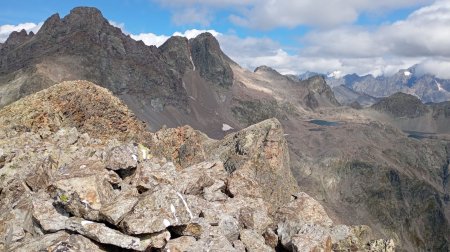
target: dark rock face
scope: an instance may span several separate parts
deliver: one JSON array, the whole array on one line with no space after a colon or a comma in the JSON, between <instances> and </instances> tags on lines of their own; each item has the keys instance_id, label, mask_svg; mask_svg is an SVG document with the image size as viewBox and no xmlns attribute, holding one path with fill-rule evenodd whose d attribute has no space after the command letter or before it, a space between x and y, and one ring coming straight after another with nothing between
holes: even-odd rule
<instances>
[{"instance_id":1,"label":"dark rock face","mask_svg":"<svg viewBox=\"0 0 450 252\"><path fill-rule=\"evenodd\" d=\"M22 41L21 46L16 48L3 48L0 54L0 74L17 78L17 75L26 76L27 81L22 84L16 99L39 90L60 81L73 78L91 80L109 89L116 94L129 94L145 96L147 100L157 96L165 104L181 106L186 103L185 94L181 81L181 73L171 70L156 47L149 47L126 36L117 28L110 25L96 8L74 8L67 16L62 19L56 14L50 17L36 35L26 37L27 43L23 43L25 33L13 34L10 40Z\"/></svg>"},{"instance_id":2,"label":"dark rock face","mask_svg":"<svg viewBox=\"0 0 450 252\"><path fill-rule=\"evenodd\" d=\"M206 79L223 87L230 87L233 83L233 73L229 64L231 61L228 57L224 55L220 48L218 41L209 33L204 33L193 39L190 42L192 58L195 66L199 71L201 76Z\"/></svg>"},{"instance_id":3,"label":"dark rock face","mask_svg":"<svg viewBox=\"0 0 450 252\"><path fill-rule=\"evenodd\" d=\"M164 44L159 47L163 56L164 56L168 64L179 72L183 74L187 71L187 69L193 70L194 67L190 52L189 42L186 38L177 36L173 36L167 40Z\"/></svg>"},{"instance_id":4,"label":"dark rock face","mask_svg":"<svg viewBox=\"0 0 450 252\"><path fill-rule=\"evenodd\" d=\"M33 34L35 33L31 32L29 34L24 30L19 31L21 32L13 31L5 42L4 46L7 47L7 46L11 48L23 43L27 42L29 40L35 35Z\"/></svg>"},{"instance_id":5,"label":"dark rock face","mask_svg":"<svg viewBox=\"0 0 450 252\"><path fill-rule=\"evenodd\" d=\"M399 92L389 97L381 99L380 101L372 106L373 109L383 112L386 112L396 117L407 117L411 118L418 117L423 115L429 111L426 105L423 104L420 99L412 95L401 93Z\"/></svg>"},{"instance_id":6,"label":"dark rock face","mask_svg":"<svg viewBox=\"0 0 450 252\"><path fill-rule=\"evenodd\" d=\"M318 100L324 100L332 106L340 106L339 102L336 99L332 90L326 83L322 76L314 76L302 82L302 84L306 86L309 92L305 100L307 106L313 109L318 108L320 103L324 102Z\"/></svg>"}]
</instances>

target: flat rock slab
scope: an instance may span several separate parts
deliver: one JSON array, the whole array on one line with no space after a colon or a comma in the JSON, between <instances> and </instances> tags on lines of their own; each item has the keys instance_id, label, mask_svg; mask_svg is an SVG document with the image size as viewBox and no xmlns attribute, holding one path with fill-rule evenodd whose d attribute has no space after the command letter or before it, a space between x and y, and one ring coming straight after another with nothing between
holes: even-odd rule
<instances>
[{"instance_id":1,"label":"flat rock slab","mask_svg":"<svg viewBox=\"0 0 450 252\"><path fill-rule=\"evenodd\" d=\"M188 203L183 195L168 185L163 185L157 190L147 194L142 198L140 200L130 213L126 215L120 225L127 234L149 234L165 230L169 226L176 226L188 224L194 217Z\"/></svg>"},{"instance_id":2,"label":"flat rock slab","mask_svg":"<svg viewBox=\"0 0 450 252\"><path fill-rule=\"evenodd\" d=\"M80 234L103 244L110 244L121 248L137 250L142 251L146 249L141 244L141 240L138 238L129 236L122 233L116 230L109 228L105 225L101 223L97 223L89 221L79 218L71 218L66 221L66 229Z\"/></svg>"}]
</instances>

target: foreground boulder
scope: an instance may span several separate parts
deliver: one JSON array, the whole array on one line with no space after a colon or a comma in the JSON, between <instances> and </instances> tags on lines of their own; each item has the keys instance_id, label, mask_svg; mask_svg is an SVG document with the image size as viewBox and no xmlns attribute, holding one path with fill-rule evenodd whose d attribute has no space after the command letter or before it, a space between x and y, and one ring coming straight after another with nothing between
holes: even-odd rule
<instances>
[{"instance_id":1,"label":"foreground boulder","mask_svg":"<svg viewBox=\"0 0 450 252\"><path fill-rule=\"evenodd\" d=\"M0 120L8 123L0 125L0 152L2 159L0 174L0 251L116 251L120 250L143 251L270 251L283 248L289 251L320 251L343 250L393 251L394 247L391 241L373 240L369 232L356 232L362 228L334 224L320 204L306 194L299 191L289 168L289 157L283 131L278 121L274 119L267 120L219 140L213 140L190 128L165 129L153 134L139 128L132 114L122 114L124 120L135 126L122 131L113 127L102 132L89 125L95 120L73 125L70 115L66 115L59 126L48 121L61 111L47 110L46 121L32 116L30 110L18 110L15 106L25 108L45 98L51 104L60 92L67 94L66 99L71 100L86 88L95 93L102 93L99 103L108 103L102 99L115 99L105 90L87 82L72 82L55 86L12 104L0 111ZM114 118L96 111L100 123L113 126ZM90 107L80 102L85 108L72 108L88 114ZM117 102L116 109L127 112L126 107Z\"/></svg>"}]
</instances>

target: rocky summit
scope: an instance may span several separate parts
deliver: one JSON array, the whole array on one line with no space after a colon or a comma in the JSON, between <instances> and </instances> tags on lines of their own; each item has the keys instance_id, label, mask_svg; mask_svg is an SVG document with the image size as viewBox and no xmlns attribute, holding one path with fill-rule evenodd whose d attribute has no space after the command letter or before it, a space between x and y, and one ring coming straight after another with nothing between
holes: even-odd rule
<instances>
[{"instance_id":1,"label":"rocky summit","mask_svg":"<svg viewBox=\"0 0 450 252\"><path fill-rule=\"evenodd\" d=\"M268 251L353 251L357 250L378 251L394 251L395 245L392 240L378 240L374 238L369 227L334 224L321 204L305 193L300 191L290 171L289 154L281 125L276 119L267 120L227 136L222 140L213 140L187 126L150 133L118 99L105 89L85 81L74 81L61 83L20 100L0 110L0 118L3 123L0 127L0 251L7 251Z\"/></svg>"}]
</instances>

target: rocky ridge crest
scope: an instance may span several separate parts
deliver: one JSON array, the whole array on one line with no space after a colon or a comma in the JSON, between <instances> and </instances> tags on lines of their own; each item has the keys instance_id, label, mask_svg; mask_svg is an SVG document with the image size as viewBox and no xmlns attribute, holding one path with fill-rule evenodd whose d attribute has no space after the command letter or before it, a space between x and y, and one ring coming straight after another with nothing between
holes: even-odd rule
<instances>
[{"instance_id":1,"label":"rocky ridge crest","mask_svg":"<svg viewBox=\"0 0 450 252\"><path fill-rule=\"evenodd\" d=\"M341 250L394 251L393 241L377 240L371 241L370 229L364 226L354 227L333 224L322 206L308 195L299 191L289 167L289 157L283 131L279 122L271 119L232 134L221 140L213 140L187 126L149 134L120 101L104 89L87 82L65 82L7 106L0 111L0 118L3 122L0 131L0 250L13 251L116 251L122 249L138 251L272 251L283 248L289 251L322 251ZM80 103L70 103L74 98L80 99ZM59 104L63 100L70 104Z\"/></svg>"}]
</instances>

